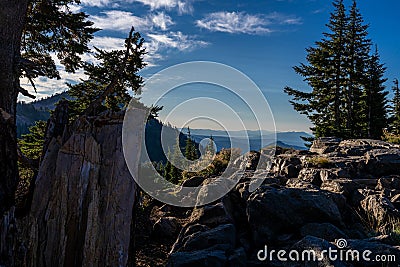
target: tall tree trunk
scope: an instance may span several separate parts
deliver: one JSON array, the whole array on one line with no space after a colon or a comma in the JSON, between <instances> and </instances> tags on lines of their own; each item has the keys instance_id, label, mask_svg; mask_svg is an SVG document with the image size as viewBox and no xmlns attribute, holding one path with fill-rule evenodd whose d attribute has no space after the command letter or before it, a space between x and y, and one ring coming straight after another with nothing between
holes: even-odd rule
<instances>
[{"instance_id":1,"label":"tall tree trunk","mask_svg":"<svg viewBox=\"0 0 400 267\"><path fill-rule=\"evenodd\" d=\"M18 178L17 159L16 126L16 105L18 93L20 87L19 78L19 64L21 45L21 39L27 7L28 0L1 0L0 9L0 104L0 174L0 216L13 205L14 193Z\"/></svg>"}]
</instances>

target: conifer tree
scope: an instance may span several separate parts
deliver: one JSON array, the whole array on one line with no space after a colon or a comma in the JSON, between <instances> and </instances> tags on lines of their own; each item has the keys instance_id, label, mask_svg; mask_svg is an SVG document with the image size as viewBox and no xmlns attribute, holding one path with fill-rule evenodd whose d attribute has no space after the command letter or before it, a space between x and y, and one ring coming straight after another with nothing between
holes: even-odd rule
<instances>
[{"instance_id":1,"label":"conifer tree","mask_svg":"<svg viewBox=\"0 0 400 267\"><path fill-rule=\"evenodd\" d=\"M188 126L188 134L186 139L185 152L185 156L188 160L192 161L197 159L197 153L195 145L193 140L192 139L190 131L190 129Z\"/></svg>"},{"instance_id":2,"label":"conifer tree","mask_svg":"<svg viewBox=\"0 0 400 267\"><path fill-rule=\"evenodd\" d=\"M371 41L368 37L368 26L364 22L355 0L347 16L342 0L335 0L333 4L335 9L327 26L331 32L324 34L324 38L320 41L316 42L316 46L307 49L307 58L308 64L304 64L294 67L295 72L302 76L311 88L311 92L305 92L288 87L283 90L292 98L290 102L296 110L308 117L314 125L313 130L315 137L328 136L334 136L344 138L357 138L368 137L379 138L386 123L385 111L386 97L383 84L386 80L383 77L385 69L383 64L381 64L378 52L370 56Z\"/></svg>"},{"instance_id":3,"label":"conifer tree","mask_svg":"<svg viewBox=\"0 0 400 267\"><path fill-rule=\"evenodd\" d=\"M168 177L170 182L176 184L178 184L182 177L182 170L177 167L180 166L181 150L179 144L179 137L178 137L174 146L172 154L171 163L170 162L171 165L168 173Z\"/></svg>"},{"instance_id":4,"label":"conifer tree","mask_svg":"<svg viewBox=\"0 0 400 267\"><path fill-rule=\"evenodd\" d=\"M343 0L335 0L333 4L335 9L327 26L331 32L324 33L324 38L320 41L316 42L316 47L306 48L308 65L304 64L294 67L295 72L302 76L307 83L312 88L312 92L305 92L288 87L283 90L293 98L290 102L294 107L294 109L307 116L315 126L312 129L316 137L325 136L342 136L343 119L344 115L341 108L341 96L344 91L343 87L346 79L345 66L346 50L345 46L346 38L346 30L348 26L348 20L345 11Z\"/></svg>"},{"instance_id":5,"label":"conifer tree","mask_svg":"<svg viewBox=\"0 0 400 267\"><path fill-rule=\"evenodd\" d=\"M391 114L392 112L390 127L391 125L391 127L390 131L395 134L398 135L400 134L400 94L399 83L398 79L394 79L394 85L392 88L394 94L393 98L391 102Z\"/></svg>"},{"instance_id":6,"label":"conifer tree","mask_svg":"<svg viewBox=\"0 0 400 267\"><path fill-rule=\"evenodd\" d=\"M387 97L388 93L385 89L384 83L388 80L384 76L386 68L383 64L380 63L380 57L377 46L373 55L372 54L367 62L367 76L364 82L364 89L361 104L361 114L364 115L360 119L362 130L362 136L375 139L380 139L383 133L383 129L387 126L388 122L387 117Z\"/></svg>"},{"instance_id":7,"label":"conifer tree","mask_svg":"<svg viewBox=\"0 0 400 267\"><path fill-rule=\"evenodd\" d=\"M342 107L346 112L346 116L344 128L344 137L351 138L358 137L358 138L362 137L363 128L362 117L366 115L362 109L362 102L363 86L368 75L367 70L370 57L369 54L371 44L371 40L368 37L368 25L365 25L355 0L353 0L353 4L349 13L348 20L348 25L346 31L346 40L344 44L346 48L345 67L345 72L347 77L346 82L344 85L344 98Z\"/></svg>"},{"instance_id":8,"label":"conifer tree","mask_svg":"<svg viewBox=\"0 0 400 267\"><path fill-rule=\"evenodd\" d=\"M96 48L95 57L99 63L97 64L90 62L84 63L83 68L88 78L80 83L73 85L69 84L70 89L69 94L76 99L72 101L73 115L78 115L84 113L93 115L106 109L117 111L121 109L127 105L131 99L127 89L129 89L138 94L144 80L136 73L145 66L143 59L146 50L143 46L144 40L139 33L132 28L127 39L125 41L125 49L121 50L117 50L107 51Z\"/></svg>"},{"instance_id":9,"label":"conifer tree","mask_svg":"<svg viewBox=\"0 0 400 267\"><path fill-rule=\"evenodd\" d=\"M19 147L24 155L30 159L32 160L36 160L40 158L42 154L43 150L43 145L45 136L46 126L46 122L44 121L36 121L34 126L29 127L29 133L25 134L22 135L21 139L18 140Z\"/></svg>"}]
</instances>

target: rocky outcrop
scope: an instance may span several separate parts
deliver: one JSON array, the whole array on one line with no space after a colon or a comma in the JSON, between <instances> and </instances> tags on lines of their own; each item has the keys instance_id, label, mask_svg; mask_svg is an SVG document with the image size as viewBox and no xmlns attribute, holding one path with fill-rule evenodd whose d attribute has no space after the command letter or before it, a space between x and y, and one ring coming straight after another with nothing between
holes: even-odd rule
<instances>
[{"instance_id":1,"label":"rocky outcrop","mask_svg":"<svg viewBox=\"0 0 400 267\"><path fill-rule=\"evenodd\" d=\"M123 153L122 142L122 129L123 113L108 113L95 117L82 117L69 128L59 129L59 124L54 125L51 129L56 130L56 135L52 135L46 146L46 151L37 177L31 212L29 216L29 235L27 239L28 253L25 258L28 266L126 266L130 260L131 242L133 211L137 187L126 165ZM143 112L138 109L137 116L144 116ZM140 154L140 145L136 152ZM135 140L140 144L141 140Z\"/></svg>"},{"instance_id":2,"label":"rocky outcrop","mask_svg":"<svg viewBox=\"0 0 400 267\"><path fill-rule=\"evenodd\" d=\"M247 169L242 178L232 191L220 201L194 209L186 224L181 231L170 254L168 266L336 266L375 266L371 263L348 261L330 258L321 252L330 249L347 249L337 240L347 240L347 248L361 251L369 249L376 255L394 255L400 262L400 236L397 231L400 227L400 168L399 163L400 147L385 142L373 140L342 140L335 138L325 138L316 140L309 151L282 151L277 154L269 171ZM284 263L278 260L276 255L266 262L260 261L256 254L265 247L271 250L313 250L322 261L290 262ZM253 192L249 191L250 183L263 178L263 185ZM207 179L207 185L215 181L218 186L218 178ZM252 161L251 166L258 165Z\"/></svg>"}]
</instances>

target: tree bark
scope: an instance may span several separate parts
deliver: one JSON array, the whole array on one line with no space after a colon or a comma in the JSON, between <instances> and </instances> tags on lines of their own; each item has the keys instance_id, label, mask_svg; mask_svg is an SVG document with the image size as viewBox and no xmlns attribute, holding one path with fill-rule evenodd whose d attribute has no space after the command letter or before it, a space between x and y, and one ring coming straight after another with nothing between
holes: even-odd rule
<instances>
[{"instance_id":1,"label":"tree bark","mask_svg":"<svg viewBox=\"0 0 400 267\"><path fill-rule=\"evenodd\" d=\"M19 67L21 44L21 40L27 8L28 0L1 0L0 9L0 104L0 203L0 216L13 205L15 189L18 179L17 158L16 119L16 107L18 92L20 87L19 78Z\"/></svg>"}]
</instances>

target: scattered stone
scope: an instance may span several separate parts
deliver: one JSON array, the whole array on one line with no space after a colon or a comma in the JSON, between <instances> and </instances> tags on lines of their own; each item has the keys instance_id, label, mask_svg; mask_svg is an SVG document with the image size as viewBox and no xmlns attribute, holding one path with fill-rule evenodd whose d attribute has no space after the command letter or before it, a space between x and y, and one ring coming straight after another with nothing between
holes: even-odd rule
<instances>
[{"instance_id":1,"label":"scattered stone","mask_svg":"<svg viewBox=\"0 0 400 267\"><path fill-rule=\"evenodd\" d=\"M337 239L344 238L348 238L346 234L338 228L335 226L329 223L310 223L305 225L300 229L300 233L303 237L308 236L313 236L330 241L334 241Z\"/></svg>"}]
</instances>

